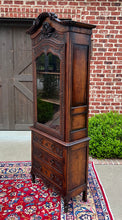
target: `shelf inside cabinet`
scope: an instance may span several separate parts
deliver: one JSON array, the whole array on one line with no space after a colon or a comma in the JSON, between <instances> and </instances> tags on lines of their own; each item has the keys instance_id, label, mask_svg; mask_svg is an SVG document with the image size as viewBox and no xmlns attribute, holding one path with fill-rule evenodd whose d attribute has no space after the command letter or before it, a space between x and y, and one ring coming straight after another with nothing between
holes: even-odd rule
<instances>
[{"instance_id":1,"label":"shelf inside cabinet","mask_svg":"<svg viewBox=\"0 0 122 220\"><path fill-rule=\"evenodd\" d=\"M38 74L51 74L49 75L53 74L56 75L60 75L60 72L49 72L43 71L39 71Z\"/></svg>"},{"instance_id":2,"label":"shelf inside cabinet","mask_svg":"<svg viewBox=\"0 0 122 220\"><path fill-rule=\"evenodd\" d=\"M45 99L41 98L40 100L44 101L45 102L52 103L53 104L60 105L60 100L52 99Z\"/></svg>"}]
</instances>

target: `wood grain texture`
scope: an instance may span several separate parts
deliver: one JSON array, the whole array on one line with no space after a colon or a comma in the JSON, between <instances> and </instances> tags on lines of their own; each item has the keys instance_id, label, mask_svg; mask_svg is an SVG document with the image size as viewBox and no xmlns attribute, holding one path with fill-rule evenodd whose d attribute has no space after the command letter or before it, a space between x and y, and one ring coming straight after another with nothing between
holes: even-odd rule
<instances>
[{"instance_id":1,"label":"wood grain texture","mask_svg":"<svg viewBox=\"0 0 122 220\"><path fill-rule=\"evenodd\" d=\"M88 54L87 49L88 51L88 47L84 45L74 44L73 47L73 74L72 97L72 106L84 105L88 104L86 102L86 97L87 75L87 70Z\"/></svg>"},{"instance_id":2,"label":"wood grain texture","mask_svg":"<svg viewBox=\"0 0 122 220\"><path fill-rule=\"evenodd\" d=\"M33 100L32 85L32 59L31 40L26 33L26 29L29 27L21 23L21 26L13 24L9 25L2 25L0 28L0 58L1 56L0 63L1 68L0 70L1 88L0 86L1 92L1 98L0 102L1 110L1 117L2 119L0 123L0 130L28 130L30 125L32 125L33 119L33 109L32 104Z\"/></svg>"},{"instance_id":3,"label":"wood grain texture","mask_svg":"<svg viewBox=\"0 0 122 220\"><path fill-rule=\"evenodd\" d=\"M31 35L33 52L33 59L32 63L33 67L33 80L34 102L34 126L31 127L32 133L32 176L34 181L35 176L42 178L45 183L50 187L54 187L56 191L62 195L64 199L65 209L66 211L69 199L74 196L75 196L79 193L83 192L83 198L86 202L87 196L88 163L88 149L89 145L88 130L88 109L89 77L90 53L90 44L91 30L93 26L86 25L69 22L58 22L50 17L47 12L45 19L40 15L41 22L38 27L32 27ZM36 65L35 59L42 53L46 54L50 52L59 57L60 61L60 114L60 123L61 125L59 133L43 124L37 122L37 100ZM44 33L45 23L47 28ZM50 34L49 30L54 30Z\"/></svg>"}]
</instances>

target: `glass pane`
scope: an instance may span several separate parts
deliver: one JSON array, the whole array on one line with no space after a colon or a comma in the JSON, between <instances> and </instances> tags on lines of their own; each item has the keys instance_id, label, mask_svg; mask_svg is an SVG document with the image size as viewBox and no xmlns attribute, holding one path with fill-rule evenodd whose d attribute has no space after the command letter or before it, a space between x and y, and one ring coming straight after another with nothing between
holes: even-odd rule
<instances>
[{"instance_id":1,"label":"glass pane","mask_svg":"<svg viewBox=\"0 0 122 220\"><path fill-rule=\"evenodd\" d=\"M47 54L49 55L42 54L36 59L36 63L37 83L37 121L40 123L45 124L45 125L54 129L59 130L60 122L60 62L59 58L51 53Z\"/></svg>"}]
</instances>

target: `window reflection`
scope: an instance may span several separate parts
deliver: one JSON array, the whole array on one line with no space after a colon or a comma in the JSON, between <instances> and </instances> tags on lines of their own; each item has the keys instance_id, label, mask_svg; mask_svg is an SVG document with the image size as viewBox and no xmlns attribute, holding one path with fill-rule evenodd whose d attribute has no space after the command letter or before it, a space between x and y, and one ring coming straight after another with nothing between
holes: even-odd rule
<instances>
[{"instance_id":1,"label":"window reflection","mask_svg":"<svg viewBox=\"0 0 122 220\"><path fill-rule=\"evenodd\" d=\"M43 53L36 59L36 63L37 83L37 121L40 123L44 124L49 127L59 130L60 120L60 72L60 61L58 56L51 54L53 53L48 53L47 55Z\"/></svg>"}]
</instances>

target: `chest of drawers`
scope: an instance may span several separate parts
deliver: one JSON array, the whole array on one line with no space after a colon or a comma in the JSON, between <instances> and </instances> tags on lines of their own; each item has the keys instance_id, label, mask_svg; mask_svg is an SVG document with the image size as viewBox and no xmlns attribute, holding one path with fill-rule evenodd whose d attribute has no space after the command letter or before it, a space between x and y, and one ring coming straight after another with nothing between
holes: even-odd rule
<instances>
[{"instance_id":1,"label":"chest of drawers","mask_svg":"<svg viewBox=\"0 0 122 220\"><path fill-rule=\"evenodd\" d=\"M48 135L32 127L32 170L31 168L32 179L33 183L35 180L35 176L36 176L42 179L48 187L52 187L58 193L62 195L64 199L65 207L65 212L68 206L68 202L70 198L78 194L83 190L83 198L86 202L87 183L88 167L88 147L89 139L88 137L81 140L70 143L66 143L55 138L53 139Z\"/></svg>"}]
</instances>

